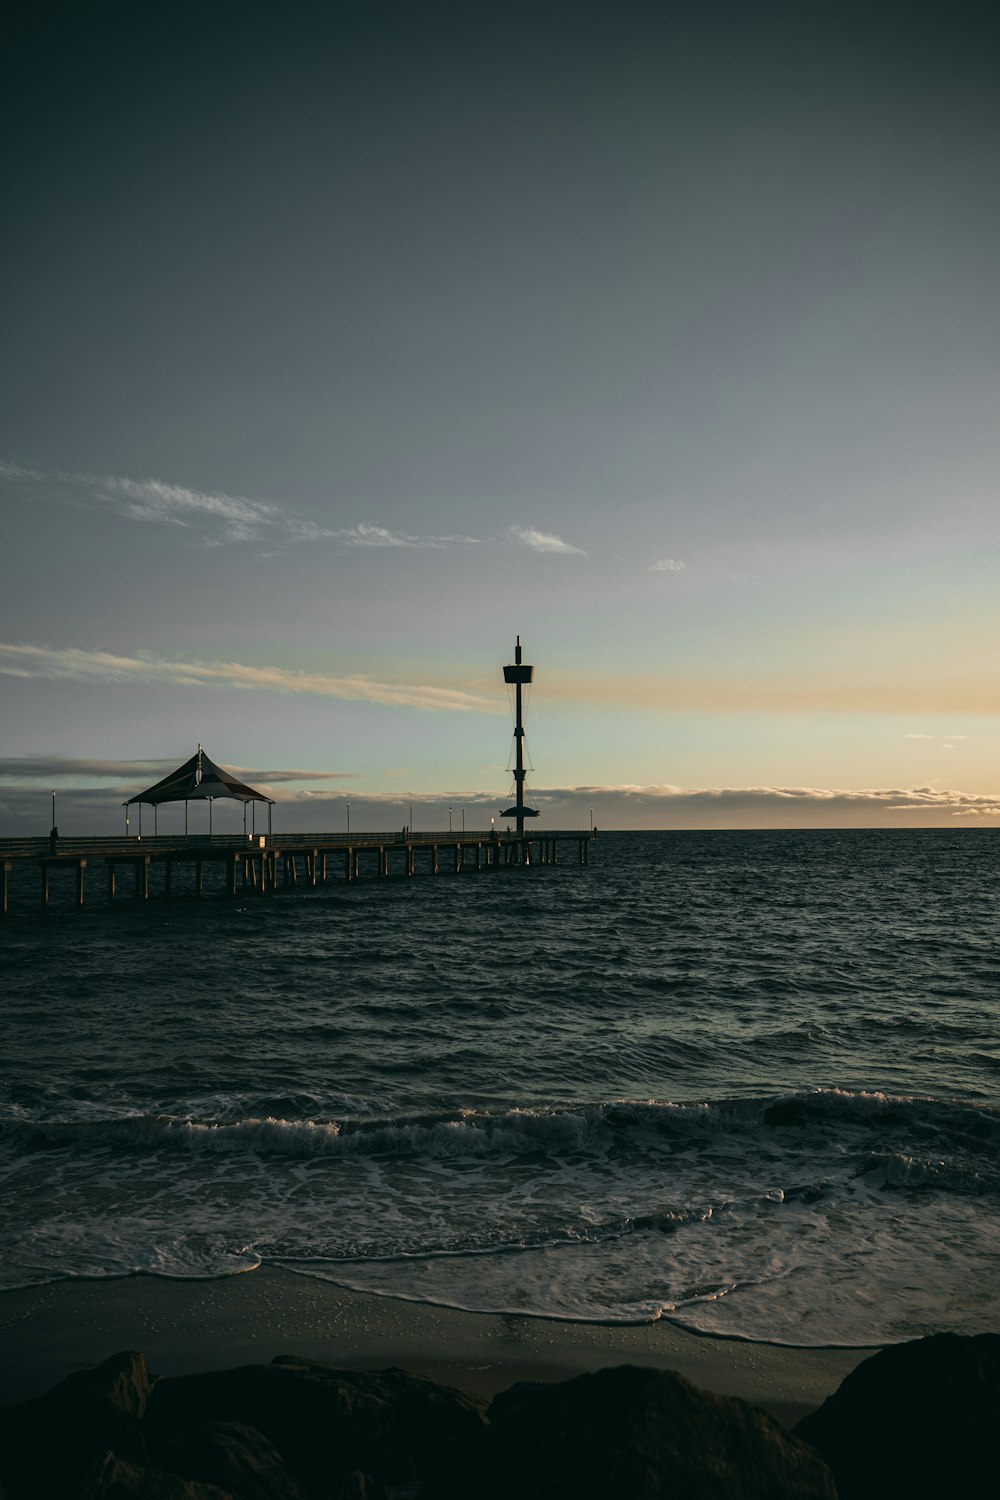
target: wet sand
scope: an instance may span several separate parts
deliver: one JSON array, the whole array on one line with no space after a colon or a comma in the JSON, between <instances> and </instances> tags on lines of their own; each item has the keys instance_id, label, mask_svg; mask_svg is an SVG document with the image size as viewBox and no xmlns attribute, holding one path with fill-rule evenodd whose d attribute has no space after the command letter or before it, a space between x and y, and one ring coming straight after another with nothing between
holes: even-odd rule
<instances>
[{"instance_id":1,"label":"wet sand","mask_svg":"<svg viewBox=\"0 0 1000 1500\"><path fill-rule=\"evenodd\" d=\"M249 1274L214 1281L182 1281L143 1276L112 1280L68 1281L0 1295L0 1402L18 1401L42 1393L73 1370L97 1363L124 1347L143 1351L153 1373L171 1375L271 1360L275 1355L292 1353L363 1370L397 1366L487 1397L521 1379L556 1380L609 1365L628 1363L677 1370L699 1386L759 1403L788 1425L821 1403L871 1350L792 1349L691 1335L664 1322L638 1327L604 1326L465 1312L355 1292L276 1268L263 1267Z\"/></svg>"}]
</instances>

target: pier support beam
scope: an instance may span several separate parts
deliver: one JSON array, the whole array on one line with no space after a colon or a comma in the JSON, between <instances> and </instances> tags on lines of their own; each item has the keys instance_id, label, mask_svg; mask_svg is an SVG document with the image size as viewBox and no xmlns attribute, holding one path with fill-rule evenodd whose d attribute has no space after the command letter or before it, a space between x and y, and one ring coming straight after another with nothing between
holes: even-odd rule
<instances>
[{"instance_id":1,"label":"pier support beam","mask_svg":"<svg viewBox=\"0 0 1000 1500\"><path fill-rule=\"evenodd\" d=\"M162 895L171 896L175 864L182 867L181 893L192 891L187 872L192 871L193 894L236 895L238 889L262 895L276 889L280 877L286 886L307 885L314 889L337 870L337 861L344 856L344 880L435 874L495 869L559 863L558 838L570 841L570 863L575 840L579 866L588 866L591 839L582 829L516 834L513 830L464 834L453 830L427 833L417 842L405 835L355 835L353 844L342 843L336 834L321 845L284 836L273 849L234 839L217 839L211 849L199 840L174 845L162 838L155 848L135 840L95 839L91 845L80 839L52 854L45 839L32 840L33 849L0 847L0 916L10 913L11 870L39 871L41 905L49 906L51 869L75 871L76 904L83 906L86 864L104 865L108 902L114 902L120 893L117 871L131 867L136 900L146 901L162 893L158 877L154 882L150 866L163 867ZM71 899L68 874L56 879L57 906L65 908ZM221 866L218 877L210 873L207 893L204 886L206 864ZM298 859L303 858L303 882L298 879ZM13 910L19 909L15 894Z\"/></svg>"},{"instance_id":2,"label":"pier support beam","mask_svg":"<svg viewBox=\"0 0 1000 1500\"><path fill-rule=\"evenodd\" d=\"M88 859L79 857L75 861L75 898L77 906L82 906L84 902L84 873ZM40 871L40 896L41 904L47 907L49 896L49 872L52 863L59 863L59 861L42 860L39 865Z\"/></svg>"}]
</instances>

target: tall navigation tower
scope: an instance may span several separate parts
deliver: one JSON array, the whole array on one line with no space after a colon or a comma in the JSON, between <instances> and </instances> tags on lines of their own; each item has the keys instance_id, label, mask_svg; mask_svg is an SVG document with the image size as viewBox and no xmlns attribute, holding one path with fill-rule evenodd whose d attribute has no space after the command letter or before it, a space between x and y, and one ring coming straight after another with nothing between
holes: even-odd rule
<instances>
[{"instance_id":1,"label":"tall navigation tower","mask_svg":"<svg viewBox=\"0 0 1000 1500\"><path fill-rule=\"evenodd\" d=\"M504 667L504 681L515 686L515 767L514 771L515 793L514 804L502 810L499 816L515 818L518 836L523 834L525 817L538 817L538 810L526 805L524 800L526 772L524 761L524 745L525 733L523 719L522 687L533 682L533 666L523 663L519 634L516 641L515 662Z\"/></svg>"}]
</instances>

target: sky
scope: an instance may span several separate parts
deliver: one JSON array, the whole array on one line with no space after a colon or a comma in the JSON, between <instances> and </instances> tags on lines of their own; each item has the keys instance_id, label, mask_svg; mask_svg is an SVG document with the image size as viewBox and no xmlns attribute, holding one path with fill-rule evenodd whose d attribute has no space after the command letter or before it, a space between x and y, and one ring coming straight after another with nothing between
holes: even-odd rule
<instances>
[{"instance_id":1,"label":"sky","mask_svg":"<svg viewBox=\"0 0 1000 1500\"><path fill-rule=\"evenodd\" d=\"M123 803L198 747L274 797L277 830L354 828L487 823L507 801L512 722L502 671L519 633L536 673L527 712L531 790L548 827L662 827L995 825L1000 822L998 396L1000 392L1000 105L991 14L986 5L597 5L229 4L21 7L5 39L0 112L3 201L0 432L0 835L48 832L53 788L63 833L119 831ZM215 831L241 824L240 806L218 804Z\"/></svg>"}]
</instances>

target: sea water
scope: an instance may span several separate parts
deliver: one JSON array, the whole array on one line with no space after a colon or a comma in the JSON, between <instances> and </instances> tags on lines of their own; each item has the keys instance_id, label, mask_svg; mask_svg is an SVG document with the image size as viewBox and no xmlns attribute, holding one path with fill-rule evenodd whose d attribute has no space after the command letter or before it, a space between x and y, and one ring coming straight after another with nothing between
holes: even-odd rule
<instances>
[{"instance_id":1,"label":"sea water","mask_svg":"<svg viewBox=\"0 0 1000 1500\"><path fill-rule=\"evenodd\" d=\"M563 864L328 885L236 900L181 898L22 910L4 923L0 1105L0 1285L11 1288L71 1277L223 1277L269 1263L369 1292L476 1310L624 1323L666 1320L715 1335L807 1345L870 1345L942 1330L977 1332L994 1324L1000 1244L1000 1045L998 1041L1000 832L943 831L601 833L584 868L567 842Z\"/></svg>"}]
</instances>

